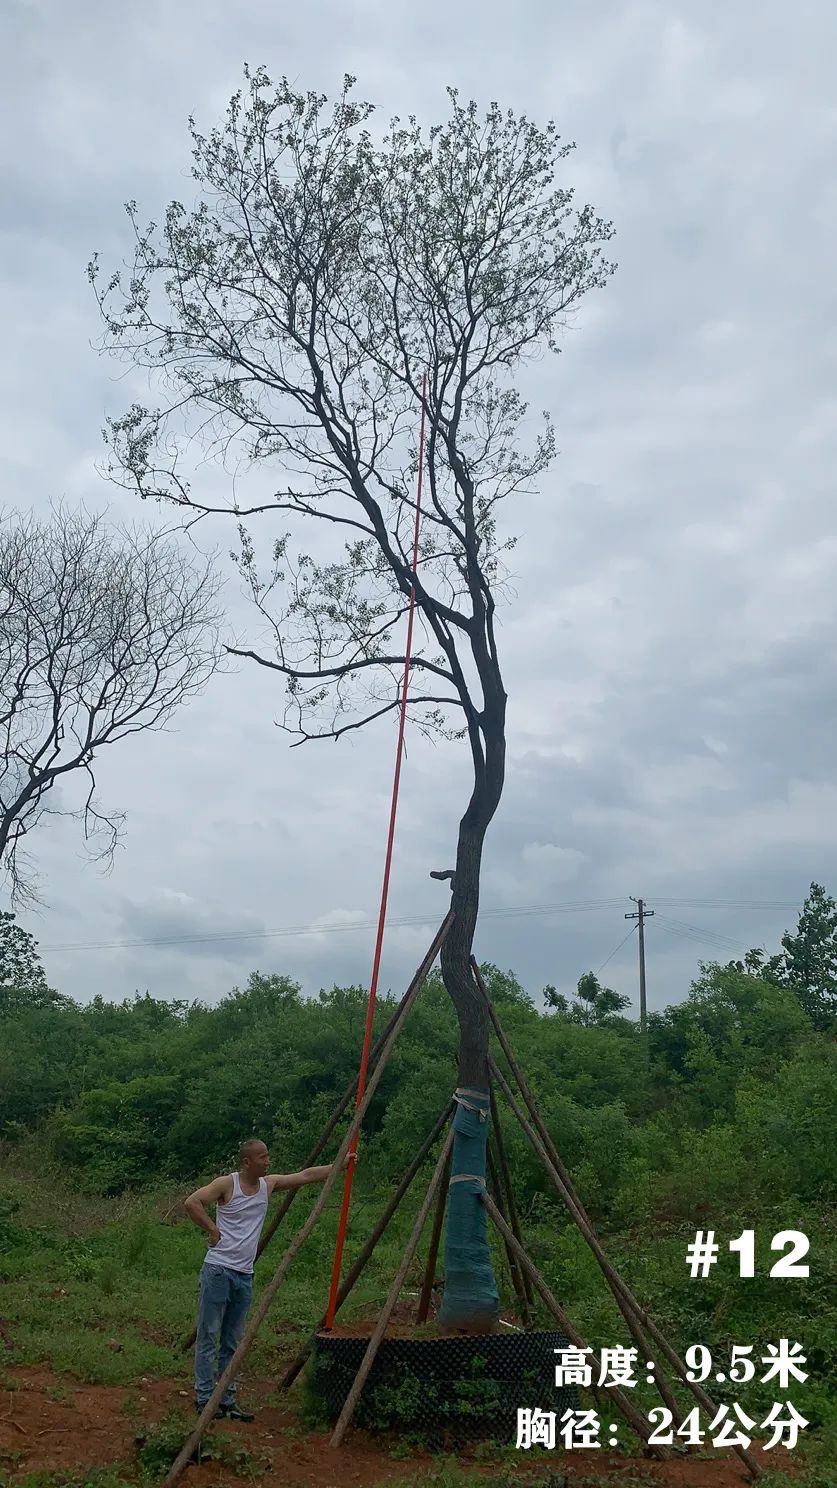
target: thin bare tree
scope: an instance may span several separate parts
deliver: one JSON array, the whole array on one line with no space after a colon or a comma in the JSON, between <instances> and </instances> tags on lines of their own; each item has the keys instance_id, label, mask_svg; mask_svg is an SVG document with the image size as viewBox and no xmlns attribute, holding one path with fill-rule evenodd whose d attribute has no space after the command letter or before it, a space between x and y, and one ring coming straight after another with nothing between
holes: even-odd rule
<instances>
[{"instance_id":1,"label":"thin bare tree","mask_svg":"<svg viewBox=\"0 0 837 1488\"><path fill-rule=\"evenodd\" d=\"M163 727L181 705L201 691L222 660L218 577L212 561L187 558L181 544L154 532L110 532L100 516L70 511L58 504L47 519L6 512L0 523L0 864L8 878L12 902L39 900L25 841L45 815L64 815L80 819L91 856L110 866L125 816L97 803L94 761L101 748L134 733ZM79 772L86 777L86 797L74 808L57 789Z\"/></svg>"},{"instance_id":2,"label":"thin bare tree","mask_svg":"<svg viewBox=\"0 0 837 1488\"><path fill-rule=\"evenodd\" d=\"M136 240L133 261L105 280L94 258L89 271L105 322L104 348L161 374L167 393L156 407L135 406L109 422L110 474L142 494L179 504L190 521L223 509L238 518L237 563L268 631L270 644L234 650L286 679L285 724L299 741L338 737L390 714L398 707L406 608L414 586L420 635L412 659L411 718L423 731L467 738L473 769L473 789L459 824L452 884L454 926L442 952L442 973L460 1024L459 1079L464 1089L487 1093L487 1020L470 972L484 838L502 795L505 765L506 697L495 620L512 536L497 523L502 503L534 487L555 453L549 416L535 430L513 376L524 361L558 346L560 330L585 293L604 284L613 269L604 254L613 229L588 206L578 207L560 175L571 149L550 122L544 129L493 104L484 114L449 89L450 117L425 134L413 117L374 139L371 105L355 100L351 77L335 105L257 70L232 100L223 125L205 136L191 123L197 206L169 205L161 226L142 226L135 202L127 207ZM266 499L217 506L189 481L188 445L195 436L210 453L278 470L281 487ZM419 412L426 416L427 501L416 573L411 558ZM246 520L259 513L281 518L268 569L263 573ZM476 1194L460 1183L447 1232L485 1229ZM482 1311L473 1250L462 1257L461 1316ZM446 1303L455 1295L456 1246L448 1244ZM298 550L306 529L321 530L314 553ZM471 1160L484 1165L484 1131Z\"/></svg>"}]
</instances>

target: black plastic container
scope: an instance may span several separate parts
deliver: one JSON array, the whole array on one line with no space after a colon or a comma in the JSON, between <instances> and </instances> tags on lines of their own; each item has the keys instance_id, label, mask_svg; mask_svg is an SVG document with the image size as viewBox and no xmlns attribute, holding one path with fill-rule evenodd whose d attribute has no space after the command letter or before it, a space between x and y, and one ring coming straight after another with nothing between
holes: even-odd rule
<instances>
[{"instance_id":1,"label":"black plastic container","mask_svg":"<svg viewBox=\"0 0 837 1488\"><path fill-rule=\"evenodd\" d=\"M556 1421L566 1409L578 1409L578 1393L573 1387L555 1387L555 1350L569 1347L569 1340L559 1332L504 1332L475 1336L452 1335L439 1338L384 1338L360 1397L353 1423L367 1430L415 1435L438 1447L479 1440L495 1440L511 1446L517 1442L517 1409L527 1407L556 1412ZM315 1397L323 1402L329 1421L336 1421L368 1347L369 1337L319 1333L313 1346L309 1385Z\"/></svg>"}]
</instances>

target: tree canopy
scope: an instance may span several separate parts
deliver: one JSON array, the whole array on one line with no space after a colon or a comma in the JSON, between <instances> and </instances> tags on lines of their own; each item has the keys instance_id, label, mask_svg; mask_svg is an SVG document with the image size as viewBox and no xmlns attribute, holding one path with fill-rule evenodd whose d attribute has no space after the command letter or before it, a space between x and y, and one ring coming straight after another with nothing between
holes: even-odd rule
<instances>
[{"instance_id":1,"label":"tree canopy","mask_svg":"<svg viewBox=\"0 0 837 1488\"><path fill-rule=\"evenodd\" d=\"M769 956L761 947L751 949L741 962L732 963L738 970L748 972L792 991L815 1027L824 1031L837 1026L837 903L821 884L813 882L806 897L795 932L788 931L781 937L781 951Z\"/></svg>"},{"instance_id":2,"label":"tree canopy","mask_svg":"<svg viewBox=\"0 0 837 1488\"><path fill-rule=\"evenodd\" d=\"M68 1005L68 1000L49 987L34 937L16 922L16 915L12 912L0 911L0 1016L25 1008Z\"/></svg>"},{"instance_id":3,"label":"tree canopy","mask_svg":"<svg viewBox=\"0 0 837 1488\"><path fill-rule=\"evenodd\" d=\"M486 1089L487 1026L470 968L484 837L500 802L504 782L506 699L495 622L503 553L514 536L499 529L501 504L536 484L555 452L550 418L535 433L516 380L524 361L556 349L570 311L613 272L604 252L613 230L589 205L577 207L562 174L571 149L551 122L544 128L493 103L484 113L449 89L449 118L425 131L413 116L374 135L372 104L355 99L353 77L332 107L322 93L304 93L258 69L232 99L223 125L204 135L191 123L197 206L171 202L161 224L142 225L135 202L127 205L136 243L130 267L103 278L97 259L89 266L112 353L163 374L164 401L131 409L110 421L111 473L143 495L173 502L190 522L220 509L239 519L239 566L270 637L269 651L235 648L285 679L288 725L300 740L338 736L397 709L404 656L403 620L412 596L418 618L409 711L420 728L464 734L473 763L473 788L459 828L451 905L455 919L442 949L442 975L460 1016L460 1082ZM214 453L278 469L273 497L218 507L190 485L185 452L196 437ZM427 498L415 569L411 554L419 416L426 433ZM271 571L262 578L246 517L266 513L291 526L273 537Z\"/></svg>"}]
</instances>

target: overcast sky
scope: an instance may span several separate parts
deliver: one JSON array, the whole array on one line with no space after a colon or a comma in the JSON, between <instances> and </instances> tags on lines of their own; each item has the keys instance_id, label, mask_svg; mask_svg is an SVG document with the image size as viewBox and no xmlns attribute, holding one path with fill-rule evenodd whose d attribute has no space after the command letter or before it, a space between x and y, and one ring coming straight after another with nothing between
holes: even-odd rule
<instances>
[{"instance_id":1,"label":"overcast sky","mask_svg":"<svg viewBox=\"0 0 837 1488\"><path fill-rule=\"evenodd\" d=\"M122 202L135 197L145 218L190 193L188 115L203 129L218 123L245 61L331 95L348 71L382 113L444 118L448 83L480 101L525 110L578 143L567 178L616 228L617 275L578 317L559 360L539 363L532 396L557 422L560 456L536 499L508 517L521 535L500 639L510 710L507 790L487 844L478 955L514 969L534 995L548 981L569 991L583 971L602 965L628 930L629 895L644 895L657 912L648 934L650 1006L681 999L701 960L776 941L814 877L836 889L837 527L834 514L837 339L834 245L837 240L837 9L827 0L630 3L626 0L474 0L278 6L274 0L4 0L0 9L0 312L4 329L0 429L3 505L43 511L56 496L128 522L155 516L98 476L103 419L129 401L115 369L91 348L100 330L84 267L95 249L112 265L128 246ZM102 755L97 771L101 802L127 811L125 840L109 878L86 866L77 827L47 822L31 840L45 907L21 918L39 939L51 983L72 995L220 997L256 969L289 973L306 987L368 981L395 744L390 723L341 742L292 750L274 723L282 700L267 674L245 667L216 681L167 734L141 736ZM429 745L412 738L404 771L390 911L395 920L386 940L382 985L400 988L419 959L448 896L427 874L453 862L456 824L469 788L464 744ZM636 938L609 959L603 979L636 996ZM240 633L251 621L230 565L225 602ZM223 558L235 535L216 529ZM209 939L246 930L261 939Z\"/></svg>"}]
</instances>

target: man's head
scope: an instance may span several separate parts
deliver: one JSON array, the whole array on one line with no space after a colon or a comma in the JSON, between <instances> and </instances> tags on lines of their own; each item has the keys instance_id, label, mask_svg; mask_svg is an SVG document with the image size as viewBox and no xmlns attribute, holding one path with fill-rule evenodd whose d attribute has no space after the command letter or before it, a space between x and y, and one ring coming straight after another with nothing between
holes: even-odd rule
<instances>
[{"instance_id":1,"label":"man's head","mask_svg":"<svg viewBox=\"0 0 837 1488\"><path fill-rule=\"evenodd\" d=\"M266 1176L268 1172L269 1158L268 1148L262 1140L253 1138L242 1144L239 1154L239 1171L253 1180Z\"/></svg>"}]
</instances>

